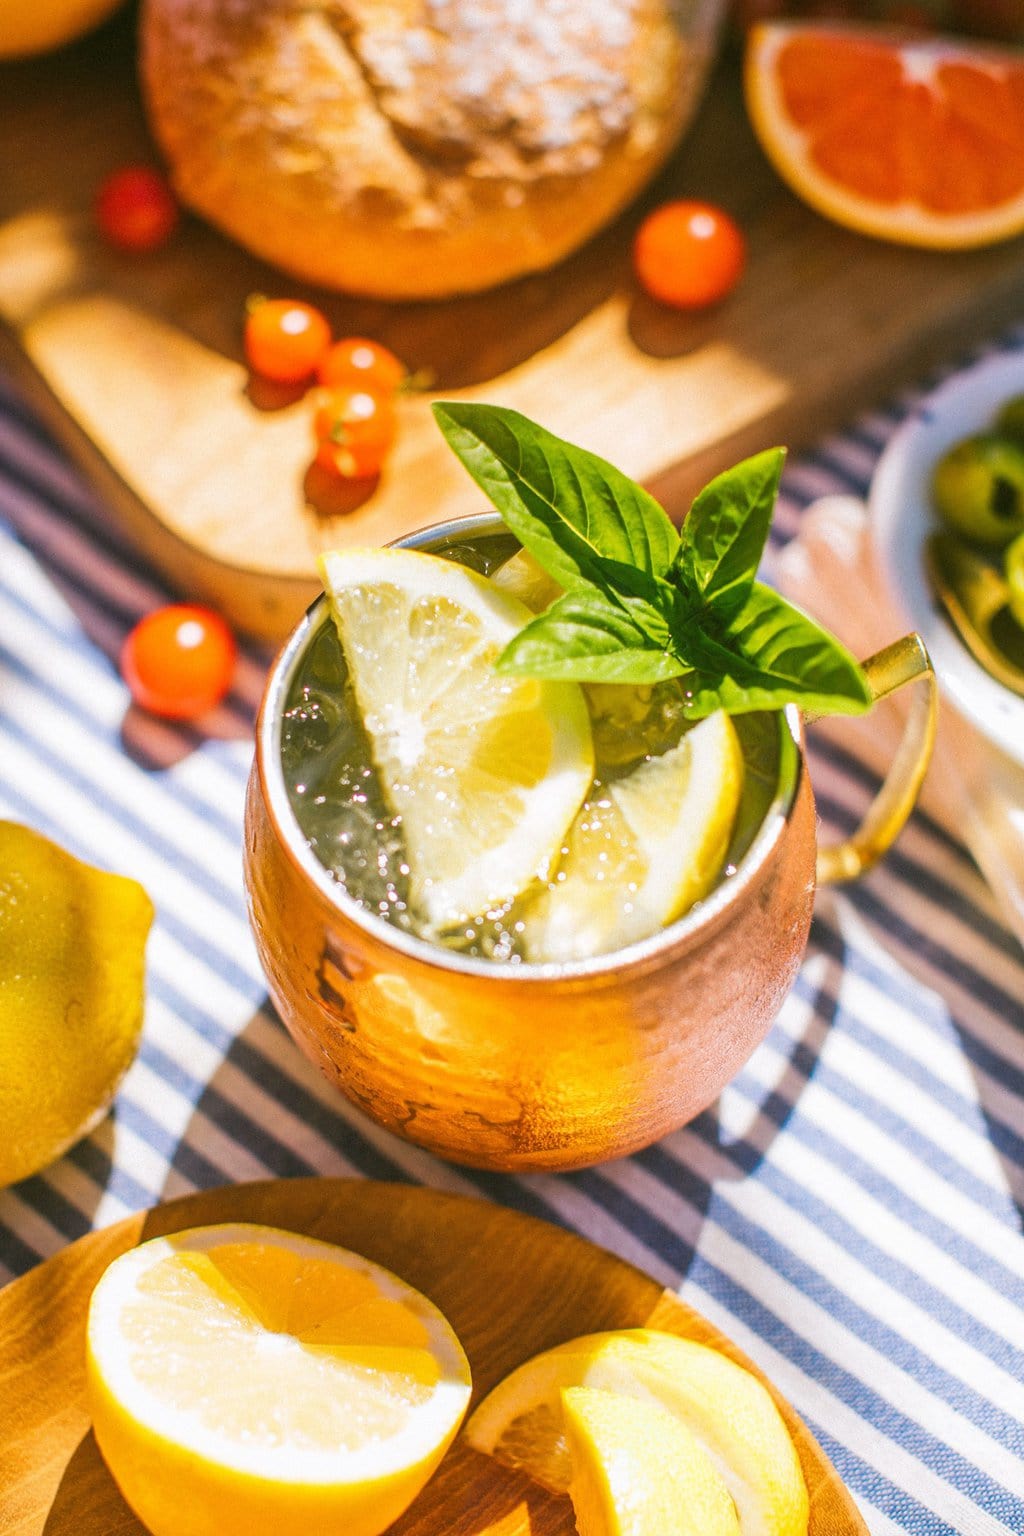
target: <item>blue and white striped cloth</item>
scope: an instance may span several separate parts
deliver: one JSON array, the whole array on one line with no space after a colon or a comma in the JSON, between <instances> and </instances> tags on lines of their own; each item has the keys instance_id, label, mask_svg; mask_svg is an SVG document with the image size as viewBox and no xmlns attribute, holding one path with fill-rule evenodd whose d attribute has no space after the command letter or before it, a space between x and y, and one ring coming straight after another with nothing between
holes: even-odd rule
<instances>
[{"instance_id":1,"label":"blue and white striped cloth","mask_svg":"<svg viewBox=\"0 0 1024 1536\"><path fill-rule=\"evenodd\" d=\"M673 1286L759 1362L809 1422L857 1499L874 1536L1022 1536L1024 1505L1024 958L963 846L920 811L882 866L855 886L820 893L806 961L773 1032L712 1112L633 1159L570 1175L513 1179L452 1168L378 1130L340 1100L300 1057L269 1008L245 919L240 867L241 806L266 655L244 653L233 693L201 736L130 710L115 658L128 628L169 594L111 530L91 493L0 378L0 814L35 826L86 859L140 878L160 909L148 953L148 1000L142 1048L109 1117L52 1169L0 1194L0 1282L13 1277L92 1228L167 1197L223 1182L312 1172L411 1181L499 1201L574 1229ZM909 396L790 463L773 538L778 546L794 535L806 504L824 492L863 492L883 443L910 404ZM875 784L870 769L847 751L819 745L811 761L825 833L850 830ZM1024 330L1001 344L1024 347Z\"/></svg>"}]
</instances>

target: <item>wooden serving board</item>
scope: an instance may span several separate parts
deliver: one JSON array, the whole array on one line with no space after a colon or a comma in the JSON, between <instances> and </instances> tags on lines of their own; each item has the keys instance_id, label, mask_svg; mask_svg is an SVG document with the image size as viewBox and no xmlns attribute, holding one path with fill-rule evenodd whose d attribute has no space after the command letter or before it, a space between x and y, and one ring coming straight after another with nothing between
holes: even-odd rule
<instances>
[{"instance_id":1,"label":"wooden serving board","mask_svg":"<svg viewBox=\"0 0 1024 1536\"><path fill-rule=\"evenodd\" d=\"M460 1337L472 1366L475 1403L512 1369L538 1351L588 1331L648 1325L710 1344L758 1373L746 1357L699 1315L630 1265L565 1231L497 1206L414 1187L332 1179L306 1179L233 1186L180 1199L81 1239L0 1293L0 1529L8 1536L145 1536L144 1529L122 1500L96 1448L85 1405L84 1330L89 1295L105 1266L129 1247L152 1236L222 1221L252 1221L283 1227L351 1248L395 1271L439 1304ZM459 1439L410 1510L390 1529L398 1536L573 1536L575 1526L568 1497L555 1496L474 1451ZM769 1384L799 1451L811 1502L810 1536L867 1536L866 1527L823 1451L778 1392Z\"/></svg>"},{"instance_id":2,"label":"wooden serving board","mask_svg":"<svg viewBox=\"0 0 1024 1536\"><path fill-rule=\"evenodd\" d=\"M305 290L191 218L160 254L132 259L105 249L92 224L92 194L107 171L130 160L153 159L135 81L134 17L131 9L90 39L57 55L0 68L0 313L9 352L56 431L98 481L120 526L182 591L216 602L243 629L272 639L287 631L315 591L314 554L339 542L380 543L428 523L479 509L481 496L439 438L424 393L403 405L400 442L373 495L349 501L311 474L311 404L252 389L239 348L244 302L251 293L309 297L326 308L337 333L376 336L433 381L434 396L460 395L513 405L647 482L676 518L708 475L745 453L778 441L797 446L968 340L1020 315L1024 294L1021 242L967 254L922 253L868 241L834 227L793 200L767 166L745 121L735 57L724 61L686 143L643 201L558 269L479 296L444 303L389 305ZM638 295L630 273L630 239L645 206L676 194L712 198L735 213L749 236L749 267L739 289L717 310L693 317L667 311Z\"/></svg>"}]
</instances>

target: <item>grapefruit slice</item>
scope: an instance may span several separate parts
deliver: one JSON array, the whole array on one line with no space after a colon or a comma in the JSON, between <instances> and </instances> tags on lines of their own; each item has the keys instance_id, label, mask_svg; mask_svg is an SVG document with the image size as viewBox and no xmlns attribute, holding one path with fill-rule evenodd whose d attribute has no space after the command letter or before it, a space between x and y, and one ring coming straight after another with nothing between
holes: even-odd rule
<instances>
[{"instance_id":1,"label":"grapefruit slice","mask_svg":"<svg viewBox=\"0 0 1024 1536\"><path fill-rule=\"evenodd\" d=\"M841 224L871 236L932 249L977 247L1012 237L1024 230L1024 52L952 38L798 22L765 22L749 29L745 60L745 90L749 117L764 151L784 181L809 205Z\"/></svg>"}]
</instances>

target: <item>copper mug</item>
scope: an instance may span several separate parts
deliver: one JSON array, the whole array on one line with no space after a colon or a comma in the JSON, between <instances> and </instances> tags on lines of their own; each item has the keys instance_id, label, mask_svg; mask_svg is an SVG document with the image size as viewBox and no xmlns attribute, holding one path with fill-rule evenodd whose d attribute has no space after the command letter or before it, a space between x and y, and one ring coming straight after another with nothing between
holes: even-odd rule
<instances>
[{"instance_id":1,"label":"copper mug","mask_svg":"<svg viewBox=\"0 0 1024 1536\"><path fill-rule=\"evenodd\" d=\"M796 976L805 949L817 882L853 878L874 863L894 839L913 806L934 743L937 685L921 638L907 635L863 664L876 697L918 683L894 762L858 833L838 845L817 847L813 794L804 757L802 719L793 705L778 713L779 773L773 801L738 870L689 913L646 940L617 953L568 964L502 965L450 952L405 933L359 907L310 850L290 807L281 762L282 715L296 669L322 625L332 622L326 598L320 598L287 641L269 676L257 727L256 750L246 803L244 866L252 927L273 1003L300 1048L348 1098L379 1124L451 1161L502 1171L565 1170L627 1155L686 1123L714 1101L766 1034ZM494 513L424 530L399 542L423 550L505 529Z\"/></svg>"}]
</instances>

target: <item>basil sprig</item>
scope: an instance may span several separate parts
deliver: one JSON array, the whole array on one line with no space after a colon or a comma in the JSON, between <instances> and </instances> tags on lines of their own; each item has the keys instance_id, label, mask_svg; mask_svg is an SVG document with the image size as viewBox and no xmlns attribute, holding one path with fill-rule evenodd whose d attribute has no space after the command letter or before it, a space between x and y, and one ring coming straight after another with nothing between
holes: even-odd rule
<instances>
[{"instance_id":1,"label":"basil sprig","mask_svg":"<svg viewBox=\"0 0 1024 1536\"><path fill-rule=\"evenodd\" d=\"M646 684L677 676L683 681L686 715L698 719L721 707L732 713L779 708L790 702L815 713L863 713L873 701L865 676L855 659L834 637L755 578L767 536L785 455L781 448L759 453L718 476L697 496L679 532L648 492L598 456L570 445L511 409L483 404L444 401L434 405L434 414L448 443L512 531L564 593L517 634L497 661L498 670L553 679Z\"/></svg>"}]
</instances>

